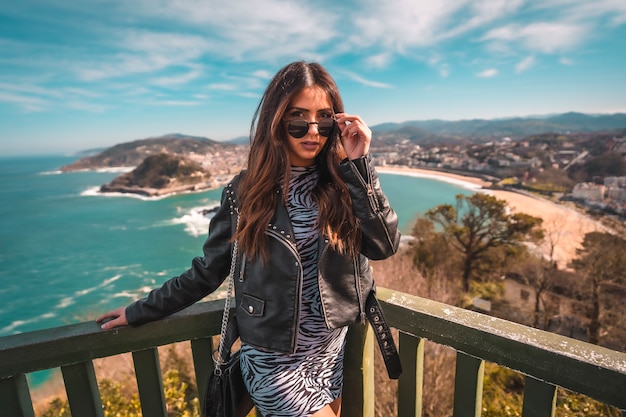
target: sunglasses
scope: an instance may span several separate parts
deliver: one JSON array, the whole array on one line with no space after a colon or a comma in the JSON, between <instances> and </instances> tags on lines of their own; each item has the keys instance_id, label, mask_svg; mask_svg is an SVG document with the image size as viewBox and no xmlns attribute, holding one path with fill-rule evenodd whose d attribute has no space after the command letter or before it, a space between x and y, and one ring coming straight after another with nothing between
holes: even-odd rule
<instances>
[{"instance_id":1,"label":"sunglasses","mask_svg":"<svg viewBox=\"0 0 626 417\"><path fill-rule=\"evenodd\" d=\"M328 117L322 119L318 122L309 122L305 120L300 119L285 121L288 126L288 132L292 137L297 138L302 138L306 136L309 130L309 125L313 124L317 124L317 129L319 134L324 137L328 137L332 134L335 123L334 118Z\"/></svg>"}]
</instances>

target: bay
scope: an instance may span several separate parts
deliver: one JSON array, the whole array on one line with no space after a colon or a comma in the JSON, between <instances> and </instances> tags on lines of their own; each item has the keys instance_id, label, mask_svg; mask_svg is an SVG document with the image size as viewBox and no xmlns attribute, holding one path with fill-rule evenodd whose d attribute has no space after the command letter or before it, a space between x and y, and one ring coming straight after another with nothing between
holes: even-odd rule
<instances>
[{"instance_id":1,"label":"bay","mask_svg":"<svg viewBox=\"0 0 626 417\"><path fill-rule=\"evenodd\" d=\"M0 337L94 319L99 314L109 309L128 304L188 267L193 257L199 256L207 233L209 221L200 210L218 206L221 189L156 199L144 199L122 195L104 196L96 193L97 188L117 176L119 172L85 172L59 173L59 168L76 158L66 156L44 156L40 157L0 158ZM380 180L392 206L397 211L402 232L409 234L414 217L439 204L453 202L457 193L471 194L470 190L457 185L431 179L381 173Z\"/></svg>"}]
</instances>

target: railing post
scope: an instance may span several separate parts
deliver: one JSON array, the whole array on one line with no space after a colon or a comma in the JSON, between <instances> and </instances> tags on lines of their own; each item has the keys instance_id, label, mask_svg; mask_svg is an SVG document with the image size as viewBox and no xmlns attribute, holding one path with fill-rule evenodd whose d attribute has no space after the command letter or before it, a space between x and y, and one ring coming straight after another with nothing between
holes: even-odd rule
<instances>
[{"instance_id":1,"label":"railing post","mask_svg":"<svg viewBox=\"0 0 626 417\"><path fill-rule=\"evenodd\" d=\"M212 357L213 351L213 343L211 337L191 340L191 346L198 394L201 410L204 409L206 387L210 373L213 372L214 366Z\"/></svg>"},{"instance_id":2,"label":"railing post","mask_svg":"<svg viewBox=\"0 0 626 417\"><path fill-rule=\"evenodd\" d=\"M342 396L342 417L374 417L374 398L375 394L374 385L374 352L373 331L369 325L356 324L351 326L348 331L344 359L344 384Z\"/></svg>"},{"instance_id":3,"label":"railing post","mask_svg":"<svg viewBox=\"0 0 626 417\"><path fill-rule=\"evenodd\" d=\"M484 361L457 351L456 367L453 417L480 417L482 405L482 397L484 373Z\"/></svg>"},{"instance_id":4,"label":"railing post","mask_svg":"<svg viewBox=\"0 0 626 417\"><path fill-rule=\"evenodd\" d=\"M16 417L34 417L34 412L27 382L26 377L23 373L17 375L17 376L5 379L0 379L0 409L8 415Z\"/></svg>"},{"instance_id":5,"label":"railing post","mask_svg":"<svg viewBox=\"0 0 626 417\"><path fill-rule=\"evenodd\" d=\"M133 357L142 411L143 416L166 417L167 415L162 376L158 355L158 350L155 348L133 352Z\"/></svg>"},{"instance_id":6,"label":"railing post","mask_svg":"<svg viewBox=\"0 0 626 417\"><path fill-rule=\"evenodd\" d=\"M406 333L399 331L399 350L403 371L399 379L398 390L398 417L421 417L422 413L423 380L424 360L424 339L412 336Z\"/></svg>"},{"instance_id":7,"label":"railing post","mask_svg":"<svg viewBox=\"0 0 626 417\"><path fill-rule=\"evenodd\" d=\"M61 368L72 416L91 417L103 417L103 410L94 369L93 362L88 361L71 365L63 366Z\"/></svg>"},{"instance_id":8,"label":"railing post","mask_svg":"<svg viewBox=\"0 0 626 417\"><path fill-rule=\"evenodd\" d=\"M522 411L522 417L554 417L555 413L556 399L556 386L544 382L528 376L525 377L523 406Z\"/></svg>"}]
</instances>

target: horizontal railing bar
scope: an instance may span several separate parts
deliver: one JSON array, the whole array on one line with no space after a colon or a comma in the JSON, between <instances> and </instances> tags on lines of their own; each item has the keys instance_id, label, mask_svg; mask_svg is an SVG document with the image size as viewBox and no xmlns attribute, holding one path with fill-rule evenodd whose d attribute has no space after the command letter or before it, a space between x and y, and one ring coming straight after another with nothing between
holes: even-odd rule
<instances>
[{"instance_id":1,"label":"horizontal railing bar","mask_svg":"<svg viewBox=\"0 0 626 417\"><path fill-rule=\"evenodd\" d=\"M626 406L626 354L486 315L379 287L378 294L391 326L410 336L432 341L450 347L469 356L501 365L549 384L562 387L624 410ZM133 352L182 341L209 338L219 333L223 306L223 299L196 304L167 318L132 329L128 327L102 331L94 321L0 338L0 380L26 373L88 362L94 359L129 352Z\"/></svg>"},{"instance_id":2,"label":"horizontal railing bar","mask_svg":"<svg viewBox=\"0 0 626 417\"><path fill-rule=\"evenodd\" d=\"M164 319L134 328L126 327L103 331L96 322L92 321L22 334L8 336L0 338L0 356L2 360L0 367L0 379L10 377L14 375L48 369L128 352L219 334L223 303L223 299L197 303Z\"/></svg>"},{"instance_id":3,"label":"horizontal railing bar","mask_svg":"<svg viewBox=\"0 0 626 417\"><path fill-rule=\"evenodd\" d=\"M436 343L451 347L460 352L498 364L538 379L588 396L621 409L626 409L626 360L626 354L556 334L536 329L483 314L379 287L377 294L382 303L389 325L417 337L423 337Z\"/></svg>"}]
</instances>

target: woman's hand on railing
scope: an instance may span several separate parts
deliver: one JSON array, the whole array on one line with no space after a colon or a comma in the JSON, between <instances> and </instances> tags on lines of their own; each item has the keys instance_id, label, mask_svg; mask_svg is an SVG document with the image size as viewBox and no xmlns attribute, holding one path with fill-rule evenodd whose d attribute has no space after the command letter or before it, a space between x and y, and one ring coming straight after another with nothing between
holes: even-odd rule
<instances>
[{"instance_id":1,"label":"woman's hand on railing","mask_svg":"<svg viewBox=\"0 0 626 417\"><path fill-rule=\"evenodd\" d=\"M101 329L106 330L111 329L116 327L125 326L129 324L126 318L126 307L119 307L119 308L109 311L105 313L96 319L96 323L101 323Z\"/></svg>"}]
</instances>

